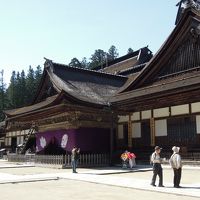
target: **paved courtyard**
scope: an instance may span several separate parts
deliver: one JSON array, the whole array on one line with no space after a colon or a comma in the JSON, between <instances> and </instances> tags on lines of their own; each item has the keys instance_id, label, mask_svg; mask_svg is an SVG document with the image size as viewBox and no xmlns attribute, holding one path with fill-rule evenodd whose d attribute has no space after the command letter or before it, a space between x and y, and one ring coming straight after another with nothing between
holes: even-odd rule
<instances>
[{"instance_id":1,"label":"paved courtyard","mask_svg":"<svg viewBox=\"0 0 200 200\"><path fill-rule=\"evenodd\" d=\"M28 199L33 200L39 198L43 200L60 199L58 200L67 199L77 200L86 199L96 199L100 200L106 199L110 200L115 199L141 199L139 200L154 199L158 198L176 200L196 199L200 197L200 168L196 167L186 167L183 169L182 188L178 189L172 187L172 172L170 168L166 167L164 169L164 182L165 188L151 187L149 184L152 174L149 168L139 168L136 170L131 172L122 170L118 168L90 169L79 169L77 174L72 174L70 169L59 169L36 167L29 165L24 166L22 165L15 165L0 161L0 193L2 199L10 200L15 198L23 200Z\"/></svg>"}]
</instances>

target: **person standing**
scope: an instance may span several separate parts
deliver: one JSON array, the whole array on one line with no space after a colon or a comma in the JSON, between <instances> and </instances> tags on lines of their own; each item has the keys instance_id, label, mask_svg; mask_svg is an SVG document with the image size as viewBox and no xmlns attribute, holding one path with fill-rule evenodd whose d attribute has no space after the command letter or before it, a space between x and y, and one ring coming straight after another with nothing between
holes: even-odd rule
<instances>
[{"instance_id":1,"label":"person standing","mask_svg":"<svg viewBox=\"0 0 200 200\"><path fill-rule=\"evenodd\" d=\"M128 154L129 164L129 166L131 169L136 166L135 158L136 158L135 154L130 152L126 153Z\"/></svg>"},{"instance_id":2,"label":"person standing","mask_svg":"<svg viewBox=\"0 0 200 200\"><path fill-rule=\"evenodd\" d=\"M127 168L128 166L128 160L129 162L128 155L128 151L126 150L125 152L121 154L122 164L122 168Z\"/></svg>"},{"instance_id":3,"label":"person standing","mask_svg":"<svg viewBox=\"0 0 200 200\"><path fill-rule=\"evenodd\" d=\"M80 147L79 149L75 147L72 149L71 159L72 171L73 173L77 173L76 169L77 167L79 157L80 151Z\"/></svg>"},{"instance_id":4,"label":"person standing","mask_svg":"<svg viewBox=\"0 0 200 200\"><path fill-rule=\"evenodd\" d=\"M174 178L173 183L174 181L174 187L176 188L180 188L180 184L182 171L182 164L181 157L179 153L180 149L180 147L176 147L175 145L172 149L173 153L169 160L169 162L174 172Z\"/></svg>"},{"instance_id":5,"label":"person standing","mask_svg":"<svg viewBox=\"0 0 200 200\"><path fill-rule=\"evenodd\" d=\"M151 157L151 162L153 165L153 175L151 183L151 185L155 187L157 185L155 185L157 174L159 177L159 183L158 187L164 187L163 184L163 172L161 164L162 162L162 157L161 159L160 155L162 148L161 149L158 145L157 147L156 145L155 150L152 154Z\"/></svg>"}]
</instances>

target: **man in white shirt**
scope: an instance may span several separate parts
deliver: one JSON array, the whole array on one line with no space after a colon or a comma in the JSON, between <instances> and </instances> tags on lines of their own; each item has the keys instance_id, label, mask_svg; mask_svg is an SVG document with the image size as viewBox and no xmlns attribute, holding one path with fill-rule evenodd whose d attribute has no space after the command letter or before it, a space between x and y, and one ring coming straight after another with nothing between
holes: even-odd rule
<instances>
[{"instance_id":1,"label":"man in white shirt","mask_svg":"<svg viewBox=\"0 0 200 200\"><path fill-rule=\"evenodd\" d=\"M155 185L157 174L159 177L159 183L158 187L164 187L163 184L163 172L161 164L162 160L162 157L161 159L160 155L162 148L161 148L158 146L155 147L155 152L152 153L151 158L151 162L153 165L153 175L151 183L152 186L157 186Z\"/></svg>"},{"instance_id":2,"label":"man in white shirt","mask_svg":"<svg viewBox=\"0 0 200 200\"><path fill-rule=\"evenodd\" d=\"M178 147L174 146L172 149L173 153L171 157L170 158L169 162L172 168L173 168L174 174L174 187L176 188L180 188L180 184L182 169L182 164L181 157L179 153L180 149L180 147Z\"/></svg>"}]
</instances>

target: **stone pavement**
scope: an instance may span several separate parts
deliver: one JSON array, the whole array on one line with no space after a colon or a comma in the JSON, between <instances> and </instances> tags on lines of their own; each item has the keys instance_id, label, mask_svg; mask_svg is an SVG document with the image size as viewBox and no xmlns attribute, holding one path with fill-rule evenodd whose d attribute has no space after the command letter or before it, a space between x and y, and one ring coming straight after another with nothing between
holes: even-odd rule
<instances>
[{"instance_id":1,"label":"stone pavement","mask_svg":"<svg viewBox=\"0 0 200 200\"><path fill-rule=\"evenodd\" d=\"M134 177L137 172L146 171L150 170L150 168L138 168L132 171L128 170L124 170L117 168L92 169L79 169L79 174L72 174L70 169L66 170L56 170L50 173L37 173L37 167L34 168L32 170L33 173L35 170L35 173L23 175L18 174L18 175L1 171L0 168L0 184L13 183L27 182L42 181L56 180L60 179L65 180L69 180L85 182L93 183L112 186L124 188L135 189L144 191L148 191L161 193L178 195L192 197L200 197L200 181L192 184L181 184L182 188L177 189L172 187L172 183L165 182L165 188L153 187L149 185L149 176L145 179L140 179L139 174ZM126 173L130 173L130 177L123 176L124 171ZM188 167L185 168L192 171L193 167ZM195 168L195 172L199 173L199 168ZM114 174L121 174L120 177ZM164 168L168 168L167 166ZM13 164L8 164L11 165ZM28 166L23 166L26 167Z\"/></svg>"},{"instance_id":2,"label":"stone pavement","mask_svg":"<svg viewBox=\"0 0 200 200\"><path fill-rule=\"evenodd\" d=\"M182 188L176 189L178 188L173 188L171 183L165 183L165 188L153 187L149 185L149 180L142 180L134 178L135 179L122 177L117 177L110 175L108 176L92 175L88 173L75 174L67 173L61 175L59 176L62 178L83 181L94 183L109 185L114 186L129 188L135 189L142 190L165 193L169 194L173 194L187 196L196 197L200 197L200 183L198 184L182 184Z\"/></svg>"}]
</instances>

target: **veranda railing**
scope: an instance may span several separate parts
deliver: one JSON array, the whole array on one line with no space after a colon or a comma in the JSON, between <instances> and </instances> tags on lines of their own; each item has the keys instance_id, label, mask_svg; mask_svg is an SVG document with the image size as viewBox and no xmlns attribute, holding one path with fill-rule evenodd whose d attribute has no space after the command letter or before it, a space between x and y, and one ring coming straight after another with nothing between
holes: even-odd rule
<instances>
[{"instance_id":1,"label":"veranda railing","mask_svg":"<svg viewBox=\"0 0 200 200\"><path fill-rule=\"evenodd\" d=\"M11 162L29 162L41 165L51 165L67 167L71 167L71 156L69 155L38 155L30 154L26 155L14 154L9 154L8 157L8 161ZM79 162L79 166L83 167L102 166L108 166L110 162L110 158L108 154L81 154L80 157Z\"/></svg>"}]
</instances>

